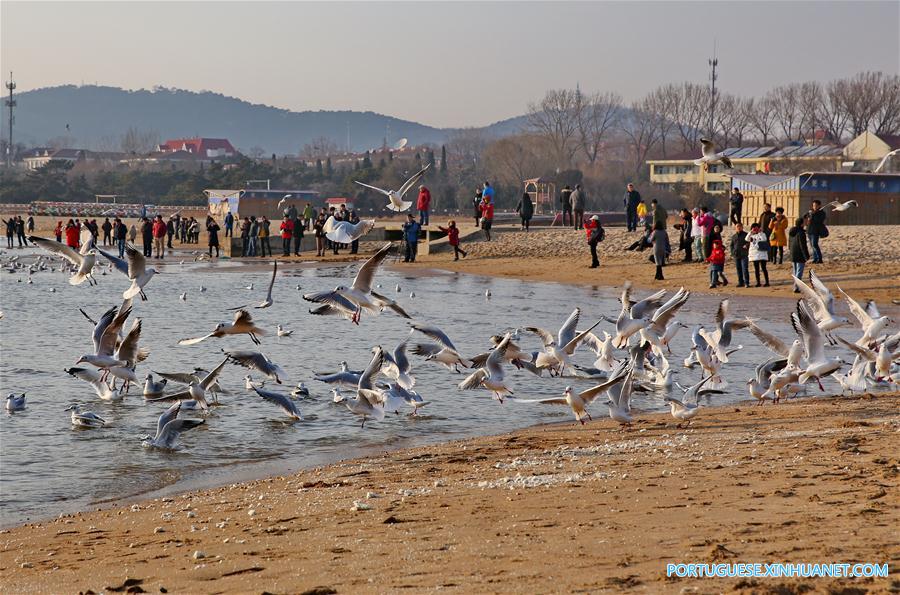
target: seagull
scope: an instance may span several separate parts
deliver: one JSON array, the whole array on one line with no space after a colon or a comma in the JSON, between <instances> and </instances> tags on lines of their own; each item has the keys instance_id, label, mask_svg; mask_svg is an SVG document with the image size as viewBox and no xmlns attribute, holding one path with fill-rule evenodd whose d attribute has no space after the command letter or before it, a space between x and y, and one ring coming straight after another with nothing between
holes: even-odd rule
<instances>
[{"instance_id":1,"label":"seagull","mask_svg":"<svg viewBox=\"0 0 900 595\"><path fill-rule=\"evenodd\" d=\"M597 369L604 372L610 372L615 367L616 363L613 351L612 341L612 337L608 332L604 331L602 340L591 332L584 339L584 344L598 356L593 365Z\"/></svg>"},{"instance_id":2,"label":"seagull","mask_svg":"<svg viewBox=\"0 0 900 595\"><path fill-rule=\"evenodd\" d=\"M199 288L199 292L202 293L206 292L207 290L207 288L202 285L200 285Z\"/></svg>"},{"instance_id":3,"label":"seagull","mask_svg":"<svg viewBox=\"0 0 900 595\"><path fill-rule=\"evenodd\" d=\"M309 397L310 393L304 382L300 381L297 385L295 389L291 393L291 395L297 397Z\"/></svg>"},{"instance_id":4,"label":"seagull","mask_svg":"<svg viewBox=\"0 0 900 595\"><path fill-rule=\"evenodd\" d=\"M239 351L227 352L222 350L226 357L231 363L259 371L277 383L281 385L281 377L287 376L284 370L278 365L273 362L265 355L259 352L253 351Z\"/></svg>"},{"instance_id":5,"label":"seagull","mask_svg":"<svg viewBox=\"0 0 900 595\"><path fill-rule=\"evenodd\" d=\"M105 426L106 420L98 415L90 411L82 411L79 404L74 404L65 409L65 411L71 411L71 421L73 426L88 428L96 428Z\"/></svg>"},{"instance_id":6,"label":"seagull","mask_svg":"<svg viewBox=\"0 0 900 595\"><path fill-rule=\"evenodd\" d=\"M148 300L143 290L155 274L160 273L154 268L147 268L145 256L132 245L128 244L125 249L126 257L125 261L97 247L97 251L112 264L114 268L127 276L132 282L131 286L123 293L123 299L131 299L139 294L143 301Z\"/></svg>"},{"instance_id":7,"label":"seagull","mask_svg":"<svg viewBox=\"0 0 900 595\"><path fill-rule=\"evenodd\" d=\"M650 324L640 330L641 343L648 342L661 353L663 347L668 348L668 343L677 331L679 327L677 321L672 320L680 308L684 306L690 296L690 292L682 287L666 302L656 310L651 318ZM670 326L675 328L670 331Z\"/></svg>"},{"instance_id":8,"label":"seagull","mask_svg":"<svg viewBox=\"0 0 900 595\"><path fill-rule=\"evenodd\" d=\"M396 302L372 291L372 284L374 275L387 256L392 246L391 242L387 243L375 254L363 263L350 287L338 286L334 290L308 294L303 295L303 299L312 302L333 305L334 298L333 294L337 293L360 308L375 314L382 312L386 308L390 308L405 318L411 318Z\"/></svg>"},{"instance_id":9,"label":"seagull","mask_svg":"<svg viewBox=\"0 0 900 595\"><path fill-rule=\"evenodd\" d=\"M162 413L158 419L156 434L154 437L147 436L141 443L144 448L174 449L179 435L183 432L191 429L203 424L203 420L182 419L176 418L182 406L181 401L174 404Z\"/></svg>"},{"instance_id":10,"label":"seagull","mask_svg":"<svg viewBox=\"0 0 900 595\"><path fill-rule=\"evenodd\" d=\"M538 376L542 376L542 370L537 368L538 367L534 364L541 352L525 353L517 344L512 341L513 334L508 344L504 358L505 360L519 369L525 369ZM473 367L483 367L487 359L492 352L490 351L476 355L470 359L471 363ZM492 344L491 351L504 340L504 336L498 335L494 335L489 338ZM592 334L588 333L585 338L586 341Z\"/></svg>"},{"instance_id":11,"label":"seagull","mask_svg":"<svg viewBox=\"0 0 900 595\"><path fill-rule=\"evenodd\" d=\"M92 336L95 353L82 355L75 363L88 363L105 371L101 379L105 380L110 368L125 366L129 363L114 356L115 349L117 340L122 327L131 310L131 306L125 307L123 304L123 308L112 307L103 314L95 326Z\"/></svg>"},{"instance_id":12,"label":"seagull","mask_svg":"<svg viewBox=\"0 0 900 595\"><path fill-rule=\"evenodd\" d=\"M804 342L804 347L807 363L798 378L799 384L804 384L810 378L815 378L819 385L820 389L824 391L820 378L831 374L839 369L845 363L839 358L829 358L825 357L822 334L804 300L798 300L796 313L793 313L791 319L795 330Z\"/></svg>"},{"instance_id":13,"label":"seagull","mask_svg":"<svg viewBox=\"0 0 900 595\"><path fill-rule=\"evenodd\" d=\"M672 397L666 396L663 400L669 404L672 417L679 421L676 427L681 428L684 423L689 425L698 412L700 408L698 404L681 401Z\"/></svg>"},{"instance_id":14,"label":"seagull","mask_svg":"<svg viewBox=\"0 0 900 595\"><path fill-rule=\"evenodd\" d=\"M842 395L849 390L851 396L856 392L865 392L868 388L867 376L868 360L858 355L857 355L854 360L849 371L844 374L833 373L832 376L840 385L842 389Z\"/></svg>"},{"instance_id":15,"label":"seagull","mask_svg":"<svg viewBox=\"0 0 900 595\"><path fill-rule=\"evenodd\" d=\"M349 370L346 360L340 363L340 371L335 373L317 374L314 376L314 380L330 384L334 384L348 388L357 388L362 371L353 371Z\"/></svg>"},{"instance_id":16,"label":"seagull","mask_svg":"<svg viewBox=\"0 0 900 595\"><path fill-rule=\"evenodd\" d=\"M412 389L416 381L410 374L411 366L406 353L407 341L403 341L394 349L393 354L383 353L384 363L382 371L385 375L395 380L397 385L408 391Z\"/></svg>"},{"instance_id":17,"label":"seagull","mask_svg":"<svg viewBox=\"0 0 900 595\"><path fill-rule=\"evenodd\" d=\"M797 277L792 276L794 283L810 307L819 328L825 335L831 344L836 344L830 332L839 327L849 323L848 318L835 316L834 297L830 290L821 281L814 271L810 270L809 277L812 288Z\"/></svg>"},{"instance_id":18,"label":"seagull","mask_svg":"<svg viewBox=\"0 0 900 595\"><path fill-rule=\"evenodd\" d=\"M283 326L279 324L278 326L277 324L277 336L280 337L288 337L292 335L294 331L292 330L287 330L282 327Z\"/></svg>"},{"instance_id":19,"label":"seagull","mask_svg":"<svg viewBox=\"0 0 900 595\"><path fill-rule=\"evenodd\" d=\"M581 392L575 393L570 385L566 387L561 397L555 397L540 399L510 399L515 402L526 403L536 403L558 405L566 405L570 407L575 416L576 421L585 424L584 418L593 419L585 407L594 401L596 397L607 392L612 386L624 381L629 372L626 362L622 362L607 381Z\"/></svg>"},{"instance_id":20,"label":"seagull","mask_svg":"<svg viewBox=\"0 0 900 595\"><path fill-rule=\"evenodd\" d=\"M714 352L719 361L727 364L729 360L727 348L731 345L732 331L746 328L753 322L749 319L731 319L727 320L729 306L730 300L726 299L721 301L717 311L716 320L717 330L711 334L704 329L700 328L700 333Z\"/></svg>"},{"instance_id":21,"label":"seagull","mask_svg":"<svg viewBox=\"0 0 900 595\"><path fill-rule=\"evenodd\" d=\"M421 333L436 341L439 345L431 344L415 344L412 349L412 353L418 356L425 357L426 361L436 361L451 370L459 371L459 365L467 368L471 366L471 362L461 356L448 336L437 327L414 323L410 325L413 330Z\"/></svg>"},{"instance_id":22,"label":"seagull","mask_svg":"<svg viewBox=\"0 0 900 595\"><path fill-rule=\"evenodd\" d=\"M826 207L833 206L832 212L843 212L848 210L851 208L859 206L858 202L854 200L850 200L845 202L840 202L835 200L823 206Z\"/></svg>"},{"instance_id":23,"label":"seagull","mask_svg":"<svg viewBox=\"0 0 900 595\"><path fill-rule=\"evenodd\" d=\"M158 396L163 394L168 381L165 377L158 382L153 381L153 375L149 373L145 377L145 382L143 390L143 397L149 397Z\"/></svg>"},{"instance_id":24,"label":"seagull","mask_svg":"<svg viewBox=\"0 0 900 595\"><path fill-rule=\"evenodd\" d=\"M146 400L149 402L162 401L170 401L174 400L181 401L192 399L196 401L204 411L208 410L209 406L206 399L206 395L210 388L229 359L226 357L218 366L211 371L201 380L196 380L192 381L187 390Z\"/></svg>"},{"instance_id":25,"label":"seagull","mask_svg":"<svg viewBox=\"0 0 900 595\"><path fill-rule=\"evenodd\" d=\"M790 367L798 367L801 359L803 351L802 343L799 339L795 339L790 347L788 345L773 335L765 331L753 322L747 328L751 333L759 339L761 343L777 355L787 358L787 365Z\"/></svg>"},{"instance_id":26,"label":"seagull","mask_svg":"<svg viewBox=\"0 0 900 595\"><path fill-rule=\"evenodd\" d=\"M187 292L184 292L180 294L179 299L186 302L187 300Z\"/></svg>"},{"instance_id":27,"label":"seagull","mask_svg":"<svg viewBox=\"0 0 900 595\"><path fill-rule=\"evenodd\" d=\"M392 413L399 414L401 410L411 406L412 410L409 416L416 416L418 409L428 404L417 392L406 389L394 383L390 383L384 394L385 398L384 408L387 413Z\"/></svg>"},{"instance_id":28,"label":"seagull","mask_svg":"<svg viewBox=\"0 0 900 595\"><path fill-rule=\"evenodd\" d=\"M764 403L772 381L772 377L773 373L783 370L788 364L787 358L772 358L755 367L756 378L748 379L747 384L751 396L758 400L758 406Z\"/></svg>"},{"instance_id":29,"label":"seagull","mask_svg":"<svg viewBox=\"0 0 900 595\"><path fill-rule=\"evenodd\" d=\"M248 334L253 342L258 345L260 342L256 335L264 335L266 331L254 325L251 315L245 310L239 310L234 314L234 319L232 323L219 323L211 333L200 337L179 340L178 345L191 345L199 343L210 338L220 338L227 335L231 335Z\"/></svg>"},{"instance_id":30,"label":"seagull","mask_svg":"<svg viewBox=\"0 0 900 595\"><path fill-rule=\"evenodd\" d=\"M491 298L492 294L490 290L491 289L486 289L484 294L486 298Z\"/></svg>"},{"instance_id":31,"label":"seagull","mask_svg":"<svg viewBox=\"0 0 900 595\"><path fill-rule=\"evenodd\" d=\"M837 340L855 353L859 357L867 361L875 363L876 382L891 378L891 365L893 358L893 353L887 341L883 342L877 351L865 347L850 343L839 336Z\"/></svg>"},{"instance_id":32,"label":"seagull","mask_svg":"<svg viewBox=\"0 0 900 595\"><path fill-rule=\"evenodd\" d=\"M704 171L708 171L708 167L710 163L721 162L727 169L733 169L733 165L730 159L724 153L718 153L717 148L714 142L707 139L701 138L700 141L702 148L702 157L694 161L694 165L699 165L703 167Z\"/></svg>"},{"instance_id":33,"label":"seagull","mask_svg":"<svg viewBox=\"0 0 900 595\"><path fill-rule=\"evenodd\" d=\"M879 173L882 168L888 160L888 159L897 154L900 153L900 148L891 151L886 154L881 160L878 165L873 171L873 173Z\"/></svg>"},{"instance_id":34,"label":"seagull","mask_svg":"<svg viewBox=\"0 0 900 595\"><path fill-rule=\"evenodd\" d=\"M397 212L402 212L407 210L412 206L412 202L403 201L404 196L421 178L430 166L430 163L423 168L407 180L397 191L391 190L385 190L357 181L355 183L380 193L388 197L389 201L387 209Z\"/></svg>"},{"instance_id":35,"label":"seagull","mask_svg":"<svg viewBox=\"0 0 900 595\"><path fill-rule=\"evenodd\" d=\"M705 384L711 380L713 376L707 376L702 378L699 382L686 388L677 383L674 384L683 392L682 401L686 403L697 404L700 396L704 396L714 394L720 394L724 391L706 388L703 388Z\"/></svg>"},{"instance_id":36,"label":"seagull","mask_svg":"<svg viewBox=\"0 0 900 595\"><path fill-rule=\"evenodd\" d=\"M361 307L351 302L336 290L331 292L323 292L316 294L319 306L309 309L309 313L316 315L339 315L349 320L354 324L359 325L362 309Z\"/></svg>"},{"instance_id":37,"label":"seagull","mask_svg":"<svg viewBox=\"0 0 900 595\"><path fill-rule=\"evenodd\" d=\"M383 350L376 346L372 360L360 376L356 389L356 395L351 397L345 397L343 403L354 414L363 417L361 427L364 427L365 422L369 417L379 421L384 419L385 413L385 395L381 390L376 390L373 384L373 380L383 367Z\"/></svg>"},{"instance_id":38,"label":"seagull","mask_svg":"<svg viewBox=\"0 0 900 595\"><path fill-rule=\"evenodd\" d=\"M570 358L581 341L585 339L590 332L604 320L599 320L585 331L575 333L581 313L581 309L576 307L560 328L556 339L550 332L538 327L525 327L524 330L535 334L541 338L545 351L538 354L535 363L538 368L549 368L552 374L555 369L556 375L563 375L566 365L570 364Z\"/></svg>"},{"instance_id":39,"label":"seagull","mask_svg":"<svg viewBox=\"0 0 900 595\"><path fill-rule=\"evenodd\" d=\"M301 413L294 402L288 396L254 386L251 388L263 399L278 406L290 417L296 420L302 420Z\"/></svg>"},{"instance_id":40,"label":"seagull","mask_svg":"<svg viewBox=\"0 0 900 595\"><path fill-rule=\"evenodd\" d=\"M277 260L273 262L273 270L272 277L269 284L266 299L262 302L254 306L254 308L259 309L268 308L274 303L272 297L272 290L275 282L277 271ZM238 310L242 310L250 306L246 304L245 305L227 309L233 311ZM248 289L253 289L253 285L252 282Z\"/></svg>"},{"instance_id":41,"label":"seagull","mask_svg":"<svg viewBox=\"0 0 900 595\"><path fill-rule=\"evenodd\" d=\"M633 385L633 370L629 370L623 382L611 386L608 391L608 406L610 418L624 425L630 425L633 421L631 413L630 401Z\"/></svg>"},{"instance_id":42,"label":"seagull","mask_svg":"<svg viewBox=\"0 0 900 595\"><path fill-rule=\"evenodd\" d=\"M76 272L69 279L69 285L79 285L87 280L91 286L98 284L92 274L93 267L95 267L97 251L92 248L93 242L91 241L84 243L81 251L77 251L71 247L55 241L35 236L28 236L29 241L50 253L64 258L77 268ZM29 276L28 283L32 282Z\"/></svg>"},{"instance_id":43,"label":"seagull","mask_svg":"<svg viewBox=\"0 0 900 595\"><path fill-rule=\"evenodd\" d=\"M470 390L478 388L484 388L493 392L495 398L502 404L505 393L512 396L513 392L504 382L504 372L502 366L505 355L510 339L511 334L507 333L502 341L491 353L485 363L484 367L479 368L458 384L458 388L462 390Z\"/></svg>"},{"instance_id":44,"label":"seagull","mask_svg":"<svg viewBox=\"0 0 900 595\"><path fill-rule=\"evenodd\" d=\"M83 368L73 367L64 369L65 372L74 377L87 382L93 386L96 393L101 400L110 401L120 401L124 398L126 391L124 386L116 389L103 380L101 374L89 368Z\"/></svg>"},{"instance_id":45,"label":"seagull","mask_svg":"<svg viewBox=\"0 0 900 595\"><path fill-rule=\"evenodd\" d=\"M11 393L6 398L5 408L9 413L26 410L26 394L24 393L18 397Z\"/></svg>"},{"instance_id":46,"label":"seagull","mask_svg":"<svg viewBox=\"0 0 900 595\"><path fill-rule=\"evenodd\" d=\"M355 224L345 221L336 220L333 215L330 215L324 224L323 229L327 238L334 242L345 244L349 244L364 236L374 228L376 220L361 220Z\"/></svg>"},{"instance_id":47,"label":"seagull","mask_svg":"<svg viewBox=\"0 0 900 595\"><path fill-rule=\"evenodd\" d=\"M288 199L292 197L292 194L287 194L282 197L279 201L276 206L276 210L280 210L282 206L287 200Z\"/></svg>"},{"instance_id":48,"label":"seagull","mask_svg":"<svg viewBox=\"0 0 900 595\"><path fill-rule=\"evenodd\" d=\"M858 321L863 332L863 336L855 342L857 345L868 346L875 341L875 340L891 320L886 316L878 316L877 308L871 313L862 307L838 286L839 291L847 302L851 312ZM876 313L876 317L871 315Z\"/></svg>"},{"instance_id":49,"label":"seagull","mask_svg":"<svg viewBox=\"0 0 900 595\"><path fill-rule=\"evenodd\" d=\"M622 308L615 323L617 332L613 341L613 345L618 348L623 348L631 335L650 325L652 321L649 317L651 309L658 308L662 305L662 299L665 295L665 290L661 290L642 300L634 303L629 299L632 285L630 281L626 281L623 287L623 292L621 298Z\"/></svg>"}]
</instances>

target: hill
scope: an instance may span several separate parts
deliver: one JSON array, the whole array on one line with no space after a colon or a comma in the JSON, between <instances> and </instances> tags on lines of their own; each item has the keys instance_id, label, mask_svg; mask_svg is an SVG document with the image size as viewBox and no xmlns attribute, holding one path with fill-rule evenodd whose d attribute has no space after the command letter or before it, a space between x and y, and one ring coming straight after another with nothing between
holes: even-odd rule
<instances>
[{"instance_id":1,"label":"hill","mask_svg":"<svg viewBox=\"0 0 900 595\"><path fill-rule=\"evenodd\" d=\"M405 136L413 144L444 144L458 129L442 129L373 112L341 111L307 111L297 112L249 102L215 93L162 88L132 91L113 87L67 85L33 90L17 94L15 141L30 146L45 145L51 139L65 138L66 145L99 150L115 150L120 139L130 127L146 133L156 133L160 139L194 136L226 137L243 153L257 146L267 153L297 153L303 146L320 137L329 138L342 148L346 146L348 122L353 148L358 151L381 146L388 132L388 143ZM487 137L499 137L514 133L524 124L524 117L517 117L480 129Z\"/></svg>"}]
</instances>

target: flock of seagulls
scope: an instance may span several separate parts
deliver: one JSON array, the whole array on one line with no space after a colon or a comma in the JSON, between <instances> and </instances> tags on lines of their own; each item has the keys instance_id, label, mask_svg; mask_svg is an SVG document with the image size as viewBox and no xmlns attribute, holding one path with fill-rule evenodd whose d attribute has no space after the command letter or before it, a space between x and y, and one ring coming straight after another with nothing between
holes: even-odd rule
<instances>
[{"instance_id":1,"label":"flock of seagulls","mask_svg":"<svg viewBox=\"0 0 900 595\"><path fill-rule=\"evenodd\" d=\"M531 325L488 336L483 353L463 354L448 334L431 322L415 320L397 301L375 291L375 277L393 246L388 243L362 264L351 284L301 296L316 305L308 311L314 315L339 315L358 327L364 314L374 320L387 310L408 321L408 333L391 350L376 344L365 368L354 370L344 361L336 371L316 373L311 380L329 386L334 400L359 419L361 425L405 412L413 417L429 403L418 391L415 373L417 366L439 365L452 373L468 372L455 386L460 391L484 391L501 404L568 406L578 423L591 419L591 408L604 403L610 418L628 428L637 418L631 404L635 392L658 394L679 426L691 423L702 409L701 402L729 388L721 371L743 347L735 342L742 332L756 337L772 354L747 382L748 393L761 404L801 394L812 381L823 391L822 380L832 376L845 391L859 392L899 382L900 333L887 334L893 321L879 313L875 303L859 304L838 287L839 300L813 270L807 280L794 279L802 294L788 320L797 338L789 345L748 317L732 316L728 299L722 300L710 324L691 327L691 347L682 364L692 378L684 387L674 380L672 339L687 325L677 319L692 295L683 288L669 294L665 289L637 299L627 281L620 296L621 308L615 319L599 313L582 326L583 309L574 307L556 332ZM291 374L259 349L265 335L245 306L235 307L233 321L219 323L210 333L176 342L187 347L212 339L238 340L246 334L254 348L222 350L222 359L211 369L196 368L189 372L146 372L141 393L147 404L171 404L159 417L155 434L141 439L146 448L177 448L179 435L206 422L182 416L183 411L206 416L226 392L218 382L228 364L246 367L244 390L266 404L276 406L291 422L304 420L298 404L313 397L303 380L287 393L281 389ZM93 326L91 337L92 349L64 371L91 386L99 399L114 402L126 399L132 384L139 383L137 369L151 354L140 346L142 323L138 318L127 324L135 308L133 297L147 298L144 289L156 272L146 267L144 256L129 247L127 261L120 261L98 249L90 237L81 251L60 250L56 242L37 239L36 245L72 264L74 285L90 280L98 252L132 281L121 302L96 317L81 311ZM559 396L534 399L516 388L513 381L517 375L543 376L545 372L551 377L568 379ZM108 424L104 418L76 403L67 408L74 427L99 430ZM848 317L838 315L838 301L845 301L860 333L852 342L836 333L853 327ZM276 263L263 301L252 307L263 309L275 304ZM8 395L5 408L11 413L26 409L26 396ZM581 365L579 353L590 352L590 365ZM604 321L612 325L613 333L596 330ZM277 337L289 337L292 332L278 325ZM591 384L579 391L569 379ZM523 346L531 339L537 349ZM251 373L265 379L254 382ZM403 185L407 189L418 177Z\"/></svg>"}]
</instances>

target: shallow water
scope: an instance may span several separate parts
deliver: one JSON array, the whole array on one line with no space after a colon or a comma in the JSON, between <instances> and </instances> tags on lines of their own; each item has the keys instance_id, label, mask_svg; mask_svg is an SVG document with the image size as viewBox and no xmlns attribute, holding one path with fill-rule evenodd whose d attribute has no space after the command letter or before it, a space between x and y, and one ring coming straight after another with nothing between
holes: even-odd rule
<instances>
[{"instance_id":1,"label":"shallow water","mask_svg":"<svg viewBox=\"0 0 900 595\"><path fill-rule=\"evenodd\" d=\"M247 369L228 364L219 379L228 392L206 418L207 424L182 436L182 448L174 452L143 449L140 436L153 433L164 404L145 404L139 386L121 403L100 402L89 385L62 372L91 348L91 326L77 309L81 307L94 317L120 302L128 281L116 272L99 277L99 287L67 285L67 273L36 272L32 286L25 283L26 274L0 273L0 344L0 392L28 392L28 410L0 418L0 523L8 524L70 512L121 498L233 481L396 448L506 431L544 422L573 420L568 408L493 401L487 391L459 391L455 386L464 377L410 355L419 393L430 403L416 417L398 416L360 426L359 418L332 402L329 387L311 380L314 371L335 370L344 358L354 370L366 367L373 344L391 350L408 335L407 322L389 311L377 317L365 315L359 328L340 318L311 316L301 293L326 289L353 278L356 264L342 266L280 265L271 309L251 310L258 325L269 331L260 349L289 373L281 390L287 394L300 379L307 383L312 397L298 402L305 419L291 424L280 410L243 389ZM411 277L399 268L387 268L376 277L382 292L398 299L414 317L445 329L464 355L485 351L491 334L519 326L536 325L555 332L576 305L583 309L581 328L601 314L615 317L619 309L615 290L438 273ZM233 261L182 265L167 260L162 274L147 287L149 302L136 302L131 318L143 318L141 345L152 353L137 369L140 379L150 370L170 372L213 367L222 360L220 349L254 349L247 335L210 340L195 346L177 346L177 339L202 335L231 316L224 308L262 300L271 271ZM751 335L740 334L735 341L746 345L722 371L731 387L713 403L723 404L748 399L744 382L769 354ZM792 330L786 322L790 301L749 299L732 299L732 315L768 319L764 327L787 340ZM559 395L567 383L586 388L591 381L537 377L511 369L511 383L518 397L534 398ZM703 321L710 328L719 297L693 296L678 318L689 325ZM74 430L64 408L77 401L107 419L107 428ZM675 339L670 361L681 384L699 381L701 372L680 367L691 343L685 329ZM632 401L638 410L664 410L661 394L637 394ZM583 348L576 352L575 361L590 366L594 354ZM538 337L522 334L522 348L540 349ZM277 323L295 331L293 337L275 337ZM606 415L606 406L598 402L591 408L595 417ZM181 291L189 292L186 303L179 300ZM252 280L255 290L240 289ZM612 329L604 322L595 330ZM650 293L637 289L638 298Z\"/></svg>"}]
</instances>

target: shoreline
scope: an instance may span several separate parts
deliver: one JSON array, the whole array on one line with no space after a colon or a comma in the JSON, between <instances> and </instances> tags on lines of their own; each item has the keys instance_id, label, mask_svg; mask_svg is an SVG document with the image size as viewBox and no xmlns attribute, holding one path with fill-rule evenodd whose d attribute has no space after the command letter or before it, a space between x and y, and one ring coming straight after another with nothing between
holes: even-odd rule
<instances>
[{"instance_id":1,"label":"shoreline","mask_svg":"<svg viewBox=\"0 0 900 595\"><path fill-rule=\"evenodd\" d=\"M705 408L690 427L680 431L668 414L640 414L634 431L623 432L595 406L597 420L582 427L570 421L538 425L508 433L396 450L280 475L65 516L1 531L0 565L7 591L101 591L135 578L146 592L249 591L297 592L323 585L341 592L449 588L465 591L549 591L610 588L675 593L688 586L726 590L787 585L787 592L848 586L887 590L897 582L900 547L897 537L900 462L892 445L900 426L900 392L854 397L808 397L756 408L750 403ZM803 562L889 562L893 568L889 579L710 579L665 579L666 562ZM549 555L554 559L535 568L534 558Z\"/></svg>"}]
</instances>

